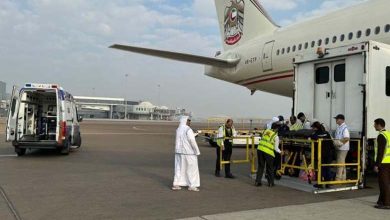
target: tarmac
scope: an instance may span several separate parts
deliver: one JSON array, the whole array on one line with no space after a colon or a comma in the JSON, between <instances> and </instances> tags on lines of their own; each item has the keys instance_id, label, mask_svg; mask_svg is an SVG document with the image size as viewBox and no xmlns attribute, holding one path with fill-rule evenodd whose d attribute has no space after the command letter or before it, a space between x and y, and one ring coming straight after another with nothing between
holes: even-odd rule
<instances>
[{"instance_id":1,"label":"tarmac","mask_svg":"<svg viewBox=\"0 0 390 220\"><path fill-rule=\"evenodd\" d=\"M198 139L201 155L199 159L201 182L201 192L192 192L185 190L175 192L170 189L173 179L175 129L177 122L144 122L130 121L124 122L102 121L83 121L82 126L83 145L66 156L62 156L53 151L34 150L21 157L16 157L12 145L5 142L5 134L0 132L0 220L27 219L178 219L182 218L199 219L331 219L387 219L390 212L386 210L378 210L373 208L378 195L377 183L374 177L369 179L367 189L352 191L316 194L300 191L279 185L272 188L266 187L253 187L253 181L249 176L250 168L248 164L233 165L232 170L237 179L218 178L214 176L215 162L215 149L201 139ZM244 158L245 150L236 147L233 151L234 159ZM193 128L198 129L205 125L194 123ZM4 122L0 122L0 131L4 131Z\"/></svg>"}]
</instances>

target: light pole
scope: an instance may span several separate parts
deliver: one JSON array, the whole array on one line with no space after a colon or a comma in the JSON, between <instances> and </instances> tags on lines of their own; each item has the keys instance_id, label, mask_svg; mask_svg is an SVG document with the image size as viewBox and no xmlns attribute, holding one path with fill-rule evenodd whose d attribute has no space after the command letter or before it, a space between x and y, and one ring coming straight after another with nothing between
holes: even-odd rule
<instances>
[{"instance_id":1,"label":"light pole","mask_svg":"<svg viewBox=\"0 0 390 220\"><path fill-rule=\"evenodd\" d=\"M161 88L160 84L157 85L158 89L158 103L157 104L158 108L157 106L158 110L158 119L161 120L161 114L160 110L161 112L160 104L161 106L160 101L160 86Z\"/></svg>"},{"instance_id":2,"label":"light pole","mask_svg":"<svg viewBox=\"0 0 390 220\"><path fill-rule=\"evenodd\" d=\"M125 74L125 84L124 88L125 92L124 96L125 110L125 116L124 118L126 121L127 117L127 105L126 90L126 85L128 77L128 74Z\"/></svg>"},{"instance_id":3,"label":"light pole","mask_svg":"<svg viewBox=\"0 0 390 220\"><path fill-rule=\"evenodd\" d=\"M160 102L160 86L161 88L160 84L157 85L158 89L158 103L157 104L158 106L161 105Z\"/></svg>"}]
</instances>

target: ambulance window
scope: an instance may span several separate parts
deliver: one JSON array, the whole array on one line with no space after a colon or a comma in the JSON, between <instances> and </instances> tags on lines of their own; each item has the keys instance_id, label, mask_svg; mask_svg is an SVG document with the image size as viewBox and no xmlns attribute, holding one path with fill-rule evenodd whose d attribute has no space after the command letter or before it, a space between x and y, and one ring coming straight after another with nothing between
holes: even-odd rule
<instances>
[{"instance_id":1,"label":"ambulance window","mask_svg":"<svg viewBox=\"0 0 390 220\"><path fill-rule=\"evenodd\" d=\"M307 49L309 44L310 43L306 42L304 47L306 48L304 49Z\"/></svg>"},{"instance_id":2,"label":"ambulance window","mask_svg":"<svg viewBox=\"0 0 390 220\"><path fill-rule=\"evenodd\" d=\"M292 47L292 51L295 52L296 50L296 45L295 45Z\"/></svg>"},{"instance_id":3,"label":"ambulance window","mask_svg":"<svg viewBox=\"0 0 390 220\"><path fill-rule=\"evenodd\" d=\"M312 41L311 44L312 49L315 45L315 41Z\"/></svg>"},{"instance_id":4,"label":"ambulance window","mask_svg":"<svg viewBox=\"0 0 390 220\"><path fill-rule=\"evenodd\" d=\"M351 40L352 40L353 36L353 33L351 31L348 36L348 39Z\"/></svg>"},{"instance_id":5,"label":"ambulance window","mask_svg":"<svg viewBox=\"0 0 390 220\"><path fill-rule=\"evenodd\" d=\"M316 69L316 84L321 84L328 83L329 81L329 67L325 66L326 67L320 67Z\"/></svg>"},{"instance_id":6,"label":"ambulance window","mask_svg":"<svg viewBox=\"0 0 390 220\"><path fill-rule=\"evenodd\" d=\"M386 33L390 31L390 24L387 24L385 27L385 31Z\"/></svg>"},{"instance_id":7,"label":"ambulance window","mask_svg":"<svg viewBox=\"0 0 390 220\"><path fill-rule=\"evenodd\" d=\"M322 44L322 39L319 39L318 42L318 46L321 46Z\"/></svg>"},{"instance_id":8,"label":"ambulance window","mask_svg":"<svg viewBox=\"0 0 390 220\"><path fill-rule=\"evenodd\" d=\"M378 25L375 29L375 33L377 36L380 32L380 27Z\"/></svg>"},{"instance_id":9,"label":"ambulance window","mask_svg":"<svg viewBox=\"0 0 390 220\"><path fill-rule=\"evenodd\" d=\"M336 43L337 39L337 37L335 35L332 40L333 43Z\"/></svg>"},{"instance_id":10,"label":"ambulance window","mask_svg":"<svg viewBox=\"0 0 390 220\"><path fill-rule=\"evenodd\" d=\"M360 29L358 32L357 30L357 34L356 37L359 38L362 36L362 31Z\"/></svg>"},{"instance_id":11,"label":"ambulance window","mask_svg":"<svg viewBox=\"0 0 390 220\"><path fill-rule=\"evenodd\" d=\"M301 50L302 48L302 44L299 44L298 46L298 50Z\"/></svg>"},{"instance_id":12,"label":"ambulance window","mask_svg":"<svg viewBox=\"0 0 390 220\"><path fill-rule=\"evenodd\" d=\"M371 29L369 27L366 31L366 36L370 36L371 32Z\"/></svg>"},{"instance_id":13,"label":"ambulance window","mask_svg":"<svg viewBox=\"0 0 390 220\"><path fill-rule=\"evenodd\" d=\"M345 82L345 64L339 64L334 67L334 81L337 82Z\"/></svg>"},{"instance_id":14,"label":"ambulance window","mask_svg":"<svg viewBox=\"0 0 390 220\"><path fill-rule=\"evenodd\" d=\"M12 105L11 112L12 117L15 117L15 112L17 99L15 97L12 101Z\"/></svg>"},{"instance_id":15,"label":"ambulance window","mask_svg":"<svg viewBox=\"0 0 390 220\"><path fill-rule=\"evenodd\" d=\"M326 38L325 41L325 45L328 45L329 43L329 38Z\"/></svg>"},{"instance_id":16,"label":"ambulance window","mask_svg":"<svg viewBox=\"0 0 390 220\"><path fill-rule=\"evenodd\" d=\"M386 69L386 95L389 96L390 96L390 66L387 66Z\"/></svg>"},{"instance_id":17,"label":"ambulance window","mask_svg":"<svg viewBox=\"0 0 390 220\"><path fill-rule=\"evenodd\" d=\"M344 42L345 36L343 33L340 37L340 41L342 42L343 40Z\"/></svg>"}]
</instances>

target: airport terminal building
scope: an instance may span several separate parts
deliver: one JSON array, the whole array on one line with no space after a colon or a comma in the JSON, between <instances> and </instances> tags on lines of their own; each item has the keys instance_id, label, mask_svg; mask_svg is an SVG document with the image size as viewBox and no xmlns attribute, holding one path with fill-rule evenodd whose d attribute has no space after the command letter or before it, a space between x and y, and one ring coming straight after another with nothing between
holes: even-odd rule
<instances>
[{"instance_id":1,"label":"airport terminal building","mask_svg":"<svg viewBox=\"0 0 390 220\"><path fill-rule=\"evenodd\" d=\"M178 117L182 115L189 115L186 110L181 108L171 109L165 106L156 106L149 102L145 101L129 101L122 98L93 97L78 96L74 96L76 101L78 110L78 114L84 118L109 119L120 119L143 120L173 120Z\"/></svg>"}]
</instances>

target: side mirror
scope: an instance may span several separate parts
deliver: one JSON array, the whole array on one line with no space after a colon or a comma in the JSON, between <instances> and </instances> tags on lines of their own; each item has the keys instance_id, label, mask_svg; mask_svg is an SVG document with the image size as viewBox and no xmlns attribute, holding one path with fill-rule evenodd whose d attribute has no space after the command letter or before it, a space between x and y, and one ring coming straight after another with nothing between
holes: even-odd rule
<instances>
[{"instance_id":1,"label":"side mirror","mask_svg":"<svg viewBox=\"0 0 390 220\"><path fill-rule=\"evenodd\" d=\"M82 122L83 121L83 117L81 116L78 117L78 122Z\"/></svg>"}]
</instances>

